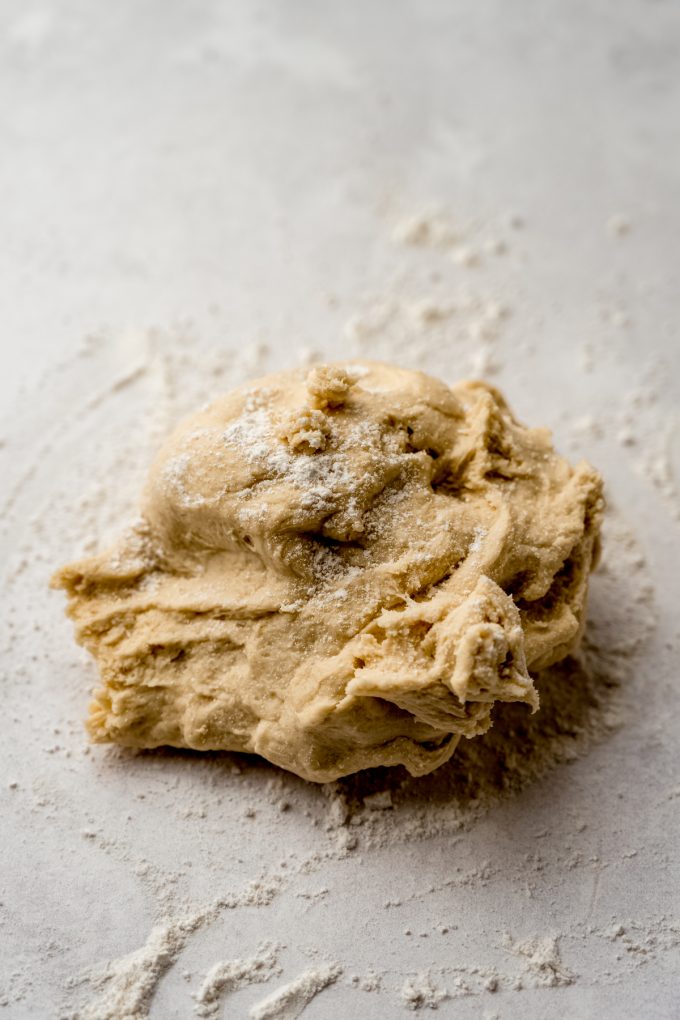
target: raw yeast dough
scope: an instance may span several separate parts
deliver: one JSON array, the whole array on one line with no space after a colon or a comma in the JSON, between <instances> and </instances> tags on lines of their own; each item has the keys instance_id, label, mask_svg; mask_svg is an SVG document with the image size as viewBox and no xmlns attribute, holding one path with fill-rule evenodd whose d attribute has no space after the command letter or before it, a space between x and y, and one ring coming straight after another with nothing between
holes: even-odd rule
<instances>
[{"instance_id":1,"label":"raw yeast dough","mask_svg":"<svg viewBox=\"0 0 680 1020\"><path fill-rule=\"evenodd\" d=\"M254 752L310 780L327 781L369 766L403 764L413 774L426 774L451 757L458 741L489 729L494 702L522 701L535 710L539 702L530 674L572 652L582 631L589 571L597 554L602 501L600 477L586 462L573 467L553 450L548 432L518 425L499 391L476 381L449 386L429 376L376 362L337 363L271 375L224 396L180 425L157 456L142 502L140 519L111 550L60 569L52 583L66 590L77 637L98 662L102 683L94 695L88 725L92 740L145 748L159 745Z\"/></svg>"}]
</instances>

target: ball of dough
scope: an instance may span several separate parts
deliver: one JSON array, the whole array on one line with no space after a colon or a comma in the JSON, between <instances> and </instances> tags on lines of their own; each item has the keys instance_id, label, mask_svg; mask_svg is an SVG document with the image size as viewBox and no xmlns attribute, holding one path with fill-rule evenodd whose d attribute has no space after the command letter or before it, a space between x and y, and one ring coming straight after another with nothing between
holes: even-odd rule
<instances>
[{"instance_id":1,"label":"ball of dough","mask_svg":"<svg viewBox=\"0 0 680 1020\"><path fill-rule=\"evenodd\" d=\"M530 674L573 651L582 630L588 577L597 549L602 503L600 476L585 462L573 467L554 452L547 430L521 427L498 391L478 381L448 386L424 374L378 363L354 361L284 372L241 387L184 421L166 443L151 470L139 521L111 551L62 568L52 582L67 591L78 639L98 661L102 682L93 699L88 725L92 740L146 748L161 746L254 752L309 780L328 781L370 766L402 764L414 775L426 774L449 758L461 737L473 737L490 727L494 702L523 701L536 710L539 700Z\"/></svg>"}]
</instances>

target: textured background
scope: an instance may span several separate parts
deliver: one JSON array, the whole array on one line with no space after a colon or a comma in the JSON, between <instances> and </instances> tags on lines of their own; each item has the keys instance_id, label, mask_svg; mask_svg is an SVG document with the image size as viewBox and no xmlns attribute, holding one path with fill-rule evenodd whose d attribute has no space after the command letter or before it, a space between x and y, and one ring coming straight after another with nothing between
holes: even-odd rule
<instances>
[{"instance_id":1,"label":"textured background","mask_svg":"<svg viewBox=\"0 0 680 1020\"><path fill-rule=\"evenodd\" d=\"M309 1003L304 1018L408 1016L403 984L427 971L439 1014L459 1018L668 1018L680 1015L678 576L680 161L680 8L669 0L477 2L102 2L0 3L0 271L4 601L0 909L0 1005L10 1017L102 1017L111 981L97 984L96 969L145 945L155 925L190 915L204 918L140 1000L154 1020L190 1017L205 973L216 961L250 956L265 939L280 944L281 977L233 992L216 1015L246 1017L253 1003L325 960L343 967L343 976ZM451 379L479 371L501 385L524 421L550 425L565 452L591 458L605 473L616 526L595 606L601 653L611 644L623 684L594 716L599 739L586 747L574 722L574 750L544 776L490 805L461 797L454 775L402 787L399 775L322 791L249 759L87 752L81 725L93 669L73 645L58 596L45 593L52 567L86 549L130 515L148 456L173 419L220 389L264 369L349 351L394 359ZM362 798L367 789L394 790L394 807L374 810ZM403 243L414 216L430 227L420 244Z\"/></svg>"}]
</instances>

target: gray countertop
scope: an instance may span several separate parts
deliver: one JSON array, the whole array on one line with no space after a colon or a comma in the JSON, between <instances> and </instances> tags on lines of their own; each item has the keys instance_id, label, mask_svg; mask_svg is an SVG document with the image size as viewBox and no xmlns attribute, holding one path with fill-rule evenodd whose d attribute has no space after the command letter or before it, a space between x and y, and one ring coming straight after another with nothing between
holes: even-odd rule
<instances>
[{"instance_id":1,"label":"gray countertop","mask_svg":"<svg viewBox=\"0 0 680 1020\"><path fill-rule=\"evenodd\" d=\"M678 604L679 498L680 8L669 1L310 3L5 1L0 7L0 284L4 371L0 373L3 597L0 931L0 1016L180 1020L189 1017L390 1018L421 1010L457 1018L668 1018L680 1016ZM545 681L544 717L522 738L500 717L496 737L438 775L409 783L400 772L380 772L326 788L310 786L253 758L164 753L136 756L87 746L82 725L94 668L73 643L60 596L46 592L51 569L112 535L131 514L152 451L175 419L233 383L271 369L349 353L417 366L449 380L480 373L502 388L521 419L550 426L566 455L591 459L605 475L610 508L604 564L592 587L591 678L567 669ZM221 992L205 981L215 964L223 969Z\"/></svg>"}]
</instances>

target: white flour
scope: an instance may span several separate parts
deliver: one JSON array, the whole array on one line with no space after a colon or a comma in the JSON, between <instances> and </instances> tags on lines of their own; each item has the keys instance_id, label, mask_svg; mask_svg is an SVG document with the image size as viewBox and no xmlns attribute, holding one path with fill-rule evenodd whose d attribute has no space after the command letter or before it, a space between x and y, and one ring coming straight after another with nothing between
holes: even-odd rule
<instances>
[{"instance_id":1,"label":"white flour","mask_svg":"<svg viewBox=\"0 0 680 1020\"><path fill-rule=\"evenodd\" d=\"M343 971L338 965L333 964L307 970L298 977L253 1006L249 1013L250 1020L296 1020L303 1012L312 999L337 980Z\"/></svg>"},{"instance_id":2,"label":"white flour","mask_svg":"<svg viewBox=\"0 0 680 1020\"><path fill-rule=\"evenodd\" d=\"M281 968L278 963L276 946L264 944L253 957L220 962L214 965L207 974L196 996L196 1013L207 1020L219 1016L222 1001L230 993L250 984L264 983L281 973Z\"/></svg>"},{"instance_id":3,"label":"white flour","mask_svg":"<svg viewBox=\"0 0 680 1020\"><path fill-rule=\"evenodd\" d=\"M190 934L199 927L199 919L157 926L153 929L144 945L139 949L118 960L111 961L98 973L93 973L88 980L97 991L96 995L82 1008L69 1015L69 1020L146 1020L157 984L166 970L172 965L184 946Z\"/></svg>"},{"instance_id":4,"label":"white flour","mask_svg":"<svg viewBox=\"0 0 680 1020\"><path fill-rule=\"evenodd\" d=\"M529 986L558 987L572 984L576 977L563 966L559 951L558 940L557 936L549 936L532 938L514 943L510 936L505 936L504 945L508 950L526 961L523 983Z\"/></svg>"},{"instance_id":5,"label":"white flour","mask_svg":"<svg viewBox=\"0 0 680 1020\"><path fill-rule=\"evenodd\" d=\"M449 997L447 992L434 983L429 972L424 971L406 980L401 991L401 999L408 1008L415 1011L423 1008L438 1009L439 1004Z\"/></svg>"}]
</instances>

